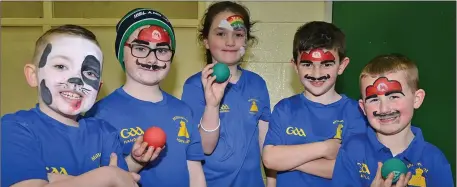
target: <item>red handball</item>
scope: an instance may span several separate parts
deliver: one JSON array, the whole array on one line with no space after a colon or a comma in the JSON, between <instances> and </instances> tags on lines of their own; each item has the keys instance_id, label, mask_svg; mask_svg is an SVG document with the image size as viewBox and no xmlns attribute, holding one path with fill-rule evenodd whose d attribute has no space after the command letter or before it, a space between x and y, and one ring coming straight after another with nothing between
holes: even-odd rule
<instances>
[{"instance_id":1,"label":"red handball","mask_svg":"<svg viewBox=\"0 0 457 187\"><path fill-rule=\"evenodd\" d=\"M161 148L165 145L166 141L166 136L165 132L160 128L158 127L152 127L148 129L147 129L144 134L143 139L144 142L148 143L148 146L152 146L155 148Z\"/></svg>"}]
</instances>

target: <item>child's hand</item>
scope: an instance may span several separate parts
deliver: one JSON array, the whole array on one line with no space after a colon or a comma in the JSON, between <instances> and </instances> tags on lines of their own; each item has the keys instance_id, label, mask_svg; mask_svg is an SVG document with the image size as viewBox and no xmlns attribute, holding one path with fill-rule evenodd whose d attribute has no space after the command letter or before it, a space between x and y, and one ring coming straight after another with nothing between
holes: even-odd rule
<instances>
[{"instance_id":1,"label":"child's hand","mask_svg":"<svg viewBox=\"0 0 457 187\"><path fill-rule=\"evenodd\" d=\"M341 140L339 139L329 139L325 141L324 142L326 146L326 150L324 156L324 158L331 160L332 160L336 159L339 149L341 145Z\"/></svg>"},{"instance_id":2,"label":"child's hand","mask_svg":"<svg viewBox=\"0 0 457 187\"><path fill-rule=\"evenodd\" d=\"M404 174L401 174L399 179L396 183L395 185L392 185L394 174L392 173L391 172L385 180L382 178L381 169L383 164L380 162L378 162L378 167L376 175L371 185L371 187L406 187L411 177L411 172L408 172L406 176L406 178Z\"/></svg>"},{"instance_id":3,"label":"child's hand","mask_svg":"<svg viewBox=\"0 0 457 187\"><path fill-rule=\"evenodd\" d=\"M108 172L104 172L106 176L113 176L113 180L110 180L111 185L108 186L121 187L138 187L137 183L140 179L140 175L136 173L132 172L128 172L121 169L117 167L117 159L118 159L116 154L112 153L110 159L109 166L106 168L109 170L105 170Z\"/></svg>"},{"instance_id":4,"label":"child's hand","mask_svg":"<svg viewBox=\"0 0 457 187\"><path fill-rule=\"evenodd\" d=\"M219 106L220 102L224 95L225 89L231 77L231 74L230 76L225 82L221 83L215 83L216 77L212 76L214 63L206 66L202 71L202 83L204 88L205 96L206 103L208 106L217 107Z\"/></svg>"},{"instance_id":5,"label":"child's hand","mask_svg":"<svg viewBox=\"0 0 457 187\"><path fill-rule=\"evenodd\" d=\"M139 136L141 137L138 137L132 149L131 154L130 154L134 161L142 165L146 164L151 161L152 161L158 157L160 153L163 148L155 148L151 146L147 147L149 145L145 142L143 142L143 136Z\"/></svg>"}]
</instances>

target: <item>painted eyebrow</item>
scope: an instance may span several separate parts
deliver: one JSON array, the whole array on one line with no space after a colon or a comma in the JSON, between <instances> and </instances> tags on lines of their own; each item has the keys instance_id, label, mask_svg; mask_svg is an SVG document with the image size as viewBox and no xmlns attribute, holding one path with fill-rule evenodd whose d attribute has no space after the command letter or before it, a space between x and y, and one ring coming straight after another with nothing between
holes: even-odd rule
<instances>
[{"instance_id":1,"label":"painted eyebrow","mask_svg":"<svg viewBox=\"0 0 457 187\"><path fill-rule=\"evenodd\" d=\"M399 91L388 91L390 92L386 92L385 95L386 96L387 96L398 93L403 95L404 96L405 96L403 92Z\"/></svg>"},{"instance_id":2,"label":"painted eyebrow","mask_svg":"<svg viewBox=\"0 0 457 187\"><path fill-rule=\"evenodd\" d=\"M323 60L325 61L321 61L321 64L331 63L335 64L337 63L333 60Z\"/></svg>"},{"instance_id":3,"label":"painted eyebrow","mask_svg":"<svg viewBox=\"0 0 457 187\"><path fill-rule=\"evenodd\" d=\"M378 96L375 94L368 96L365 98L365 102L366 101L369 99L375 98Z\"/></svg>"},{"instance_id":4,"label":"painted eyebrow","mask_svg":"<svg viewBox=\"0 0 457 187\"><path fill-rule=\"evenodd\" d=\"M142 40L140 40L136 39L132 41L132 43L136 43L145 45L149 45L149 42Z\"/></svg>"}]
</instances>

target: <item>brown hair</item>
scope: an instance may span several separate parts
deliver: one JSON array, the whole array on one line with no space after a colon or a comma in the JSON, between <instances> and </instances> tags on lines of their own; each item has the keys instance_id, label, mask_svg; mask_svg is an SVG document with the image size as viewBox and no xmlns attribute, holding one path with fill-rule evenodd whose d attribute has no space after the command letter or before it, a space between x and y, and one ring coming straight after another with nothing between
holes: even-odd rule
<instances>
[{"instance_id":1,"label":"brown hair","mask_svg":"<svg viewBox=\"0 0 457 187\"><path fill-rule=\"evenodd\" d=\"M208 38L209 33L211 25L213 21L214 17L220 13L226 11L234 13L240 15L242 18L246 28L247 41L249 41L251 45L257 41L256 37L252 35L251 30L255 23L250 18L249 10L244 6L235 2L227 1L223 1L217 2L209 6L207 10L202 19L201 27L199 30L199 34L198 38L201 43L203 40ZM212 55L209 49L206 49L206 58L207 64L212 64Z\"/></svg>"},{"instance_id":2,"label":"brown hair","mask_svg":"<svg viewBox=\"0 0 457 187\"><path fill-rule=\"evenodd\" d=\"M321 21L313 21L305 24L299 27L296 32L294 36L293 43L293 55L294 61L297 61L298 56L300 52L311 50L318 48L324 48L330 50L336 50L339 56L341 62L346 56L346 47L345 34L336 26L334 24Z\"/></svg>"},{"instance_id":3,"label":"brown hair","mask_svg":"<svg viewBox=\"0 0 457 187\"><path fill-rule=\"evenodd\" d=\"M403 71L407 80L408 86L414 91L419 90L419 76L418 69L415 63L407 57L403 55L399 54L388 54L386 55L380 55L371 60L368 64L366 64L361 73L359 78L359 82L364 78L368 76L382 76L388 73Z\"/></svg>"},{"instance_id":4,"label":"brown hair","mask_svg":"<svg viewBox=\"0 0 457 187\"><path fill-rule=\"evenodd\" d=\"M98 46L99 46L99 44L96 37L94 33L93 33L89 30L81 26L69 24L65 24L67 25L62 25L51 29L47 31L42 35L38 39L35 44L35 49L33 57L35 63L39 62L38 61L37 58L40 58L41 54L43 51L43 47L48 43L49 43L52 36L61 35L67 35L78 36L93 42Z\"/></svg>"}]
</instances>

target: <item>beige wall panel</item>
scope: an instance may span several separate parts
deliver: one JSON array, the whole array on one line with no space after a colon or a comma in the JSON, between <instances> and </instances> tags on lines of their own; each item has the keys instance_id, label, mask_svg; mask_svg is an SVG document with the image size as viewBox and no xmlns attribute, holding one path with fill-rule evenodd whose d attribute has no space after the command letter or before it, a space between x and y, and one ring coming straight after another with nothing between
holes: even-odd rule
<instances>
[{"instance_id":1,"label":"beige wall panel","mask_svg":"<svg viewBox=\"0 0 457 187\"><path fill-rule=\"evenodd\" d=\"M31 61L34 51L35 42L41 34L43 28L39 27L2 27L1 34L1 110L1 115L8 113L14 112L21 109L28 109L34 107L37 101L37 90L28 86L23 71L24 65Z\"/></svg>"},{"instance_id":2,"label":"beige wall panel","mask_svg":"<svg viewBox=\"0 0 457 187\"><path fill-rule=\"evenodd\" d=\"M159 11L164 14L170 19L198 19L198 1L167 2L147 1L148 2L128 1L56 1L54 4L54 17L59 18L120 18L129 11L134 8L152 8Z\"/></svg>"},{"instance_id":3,"label":"beige wall panel","mask_svg":"<svg viewBox=\"0 0 457 187\"><path fill-rule=\"evenodd\" d=\"M256 32L253 33L259 40L257 44L250 51L250 55L247 60L250 62L288 62L292 57L292 43L294 34L296 30L301 24L297 23L258 23L254 28Z\"/></svg>"},{"instance_id":4,"label":"beige wall panel","mask_svg":"<svg viewBox=\"0 0 457 187\"><path fill-rule=\"evenodd\" d=\"M319 20L324 20L325 11L325 1L320 1L312 2L307 2L241 2L249 8L251 15L252 19L256 21L273 23L271 22L280 23L302 23L310 21Z\"/></svg>"},{"instance_id":5,"label":"beige wall panel","mask_svg":"<svg viewBox=\"0 0 457 187\"><path fill-rule=\"evenodd\" d=\"M283 63L278 62L274 63L247 63L242 66L247 69L257 73L262 76L267 83L268 88L270 96L270 103L272 108L278 102L285 97L289 97L296 94L302 92L303 88L293 67L290 63Z\"/></svg>"},{"instance_id":6,"label":"beige wall panel","mask_svg":"<svg viewBox=\"0 0 457 187\"><path fill-rule=\"evenodd\" d=\"M182 91L182 87L186 79L195 73L201 70L203 66L203 55L196 43L196 35L197 37L196 29L190 28L177 28L175 29L177 41L177 49L174 60L171 67L171 70L167 78L161 83L161 87L166 91L179 98L180 98ZM114 44L116 35L113 27L89 27L89 29L95 33L98 38L104 54L104 66L102 78L104 83L100 93L99 98L104 97L125 83L125 75L115 55Z\"/></svg>"},{"instance_id":7,"label":"beige wall panel","mask_svg":"<svg viewBox=\"0 0 457 187\"><path fill-rule=\"evenodd\" d=\"M43 17L43 2L37 1L29 1L25 2L21 1L14 1L16 2L11 1L7 2L3 1L1 2L0 3L0 12L1 18L39 18Z\"/></svg>"}]
</instances>

